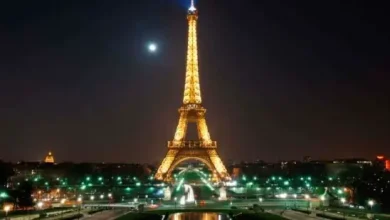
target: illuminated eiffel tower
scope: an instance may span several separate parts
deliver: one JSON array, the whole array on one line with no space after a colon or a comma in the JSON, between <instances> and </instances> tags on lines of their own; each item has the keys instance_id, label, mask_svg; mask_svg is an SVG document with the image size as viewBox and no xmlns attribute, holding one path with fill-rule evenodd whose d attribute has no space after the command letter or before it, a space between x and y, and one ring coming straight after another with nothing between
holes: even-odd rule
<instances>
[{"instance_id":1,"label":"illuminated eiffel tower","mask_svg":"<svg viewBox=\"0 0 390 220\"><path fill-rule=\"evenodd\" d=\"M185 86L184 91L183 104L179 110L180 117L173 141L168 141L168 152L161 164L155 176L158 180L172 181L172 172L178 164L184 161L194 159L202 162L213 172L212 181L230 180L230 177L222 161L216 151L217 145L216 141L212 141L207 126L205 116L206 109L202 107L202 102L199 78L197 39L197 27L198 12L192 0L187 16L188 22L188 41ZM199 140L186 140L186 136L188 123L196 123Z\"/></svg>"}]
</instances>

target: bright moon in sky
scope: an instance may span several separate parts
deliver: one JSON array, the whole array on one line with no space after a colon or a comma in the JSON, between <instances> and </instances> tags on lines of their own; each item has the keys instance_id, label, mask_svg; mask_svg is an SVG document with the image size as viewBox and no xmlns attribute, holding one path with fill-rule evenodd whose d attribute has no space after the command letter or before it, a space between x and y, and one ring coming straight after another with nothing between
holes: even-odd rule
<instances>
[{"instance_id":1,"label":"bright moon in sky","mask_svg":"<svg viewBox=\"0 0 390 220\"><path fill-rule=\"evenodd\" d=\"M150 43L148 46L148 50L151 52L155 52L157 49L157 45L154 43Z\"/></svg>"}]
</instances>

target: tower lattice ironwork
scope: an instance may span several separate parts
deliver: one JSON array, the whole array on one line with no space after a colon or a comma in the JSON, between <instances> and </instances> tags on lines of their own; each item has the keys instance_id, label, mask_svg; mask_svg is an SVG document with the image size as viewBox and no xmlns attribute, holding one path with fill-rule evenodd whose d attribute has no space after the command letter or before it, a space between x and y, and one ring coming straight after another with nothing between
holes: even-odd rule
<instances>
[{"instance_id":1,"label":"tower lattice ironwork","mask_svg":"<svg viewBox=\"0 0 390 220\"><path fill-rule=\"evenodd\" d=\"M202 105L202 101L199 78L198 54L197 43L197 28L198 12L192 0L187 16L188 24L188 43L187 54L186 71L183 104L179 109L180 117L173 140L168 142L168 152L157 171L155 178L161 180L168 181L172 180L171 174L175 167L181 162L192 159L198 160L204 163L213 173L213 180L215 181L231 179L224 165L217 152L217 143L211 139L206 122L205 115L206 110ZM194 141L186 139L188 123L196 123L199 140Z\"/></svg>"}]
</instances>

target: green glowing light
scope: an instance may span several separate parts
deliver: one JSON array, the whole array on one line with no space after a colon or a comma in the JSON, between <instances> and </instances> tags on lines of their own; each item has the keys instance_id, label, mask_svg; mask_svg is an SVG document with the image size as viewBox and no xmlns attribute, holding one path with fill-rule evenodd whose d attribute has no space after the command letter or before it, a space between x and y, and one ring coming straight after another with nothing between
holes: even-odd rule
<instances>
[{"instance_id":1,"label":"green glowing light","mask_svg":"<svg viewBox=\"0 0 390 220\"><path fill-rule=\"evenodd\" d=\"M5 192L1 192L0 194L0 198L7 198L8 196L9 195Z\"/></svg>"},{"instance_id":2,"label":"green glowing light","mask_svg":"<svg viewBox=\"0 0 390 220\"><path fill-rule=\"evenodd\" d=\"M284 181L284 185L287 186L289 185L289 181Z\"/></svg>"},{"instance_id":3,"label":"green glowing light","mask_svg":"<svg viewBox=\"0 0 390 220\"><path fill-rule=\"evenodd\" d=\"M182 178L179 183L176 189L176 191L179 191L180 188L184 182L184 178ZM203 178L202 177L202 179L203 179Z\"/></svg>"}]
</instances>

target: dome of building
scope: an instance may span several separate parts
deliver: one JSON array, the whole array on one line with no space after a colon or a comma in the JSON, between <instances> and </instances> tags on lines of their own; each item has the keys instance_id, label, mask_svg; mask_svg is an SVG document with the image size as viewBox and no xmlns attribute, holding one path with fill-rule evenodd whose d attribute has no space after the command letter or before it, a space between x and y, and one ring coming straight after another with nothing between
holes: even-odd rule
<instances>
[{"instance_id":1,"label":"dome of building","mask_svg":"<svg viewBox=\"0 0 390 220\"><path fill-rule=\"evenodd\" d=\"M45 158L44 162L47 163L54 163L54 157L50 151L47 156Z\"/></svg>"}]
</instances>

